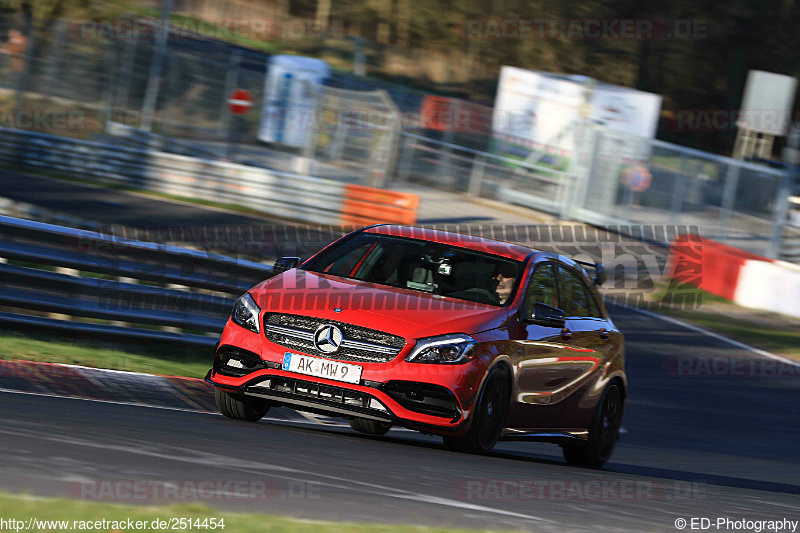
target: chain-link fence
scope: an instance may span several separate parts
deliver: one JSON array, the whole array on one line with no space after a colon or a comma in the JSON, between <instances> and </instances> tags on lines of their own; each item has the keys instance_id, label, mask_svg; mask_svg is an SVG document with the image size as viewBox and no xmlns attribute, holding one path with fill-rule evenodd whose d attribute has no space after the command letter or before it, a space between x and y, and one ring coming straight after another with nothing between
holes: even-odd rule
<instances>
[{"instance_id":1,"label":"chain-link fence","mask_svg":"<svg viewBox=\"0 0 800 533\"><path fill-rule=\"evenodd\" d=\"M775 229L783 225L788 194L786 173L760 165L690 149L655 140L632 139L626 135L602 129L595 139L593 162L572 216L588 222L611 224L664 224L694 226L702 228L704 236L757 254L775 257L779 254L781 233ZM620 158L620 145L630 145L639 142L644 147L637 159Z\"/></svg>"},{"instance_id":2,"label":"chain-link fence","mask_svg":"<svg viewBox=\"0 0 800 533\"><path fill-rule=\"evenodd\" d=\"M109 111L103 104L108 101L110 85L108 71L113 58L107 53L112 49L106 39L82 40L70 38L70 27L66 21L57 22L51 27L43 28L35 26L20 15L0 18L0 100L0 110L4 112L3 125L84 137L101 130L104 114Z\"/></svg>"},{"instance_id":3,"label":"chain-link fence","mask_svg":"<svg viewBox=\"0 0 800 533\"><path fill-rule=\"evenodd\" d=\"M635 138L597 126L586 128L569 165L562 156L513 159L492 153L493 142L484 130L470 123L470 147L446 129L435 132L440 138L432 139L423 119L399 136L401 125L409 126L408 116L423 106L424 98L414 90L404 92L390 87L398 105L388 93L335 72L329 85L300 106L288 100L283 106L311 109L287 126L310 130L302 147L257 142L269 55L213 40L190 37L169 39L160 54L156 21L142 21L139 33L110 35L80 21L59 21L47 28L35 27L20 17L1 17L0 22L0 110L4 119L1 125L108 142L151 146L188 155L232 159L243 163L350 182L382 186L394 180L404 180L524 205L562 217L594 224L681 224L701 227L708 237L763 255L779 257L788 193L787 173L658 141ZM225 99L236 87L250 91L254 108L240 120L232 118ZM141 130L149 85L157 88L151 130ZM163 57L160 70L153 67Z\"/></svg>"},{"instance_id":4,"label":"chain-link fence","mask_svg":"<svg viewBox=\"0 0 800 533\"><path fill-rule=\"evenodd\" d=\"M556 215L566 216L567 198L574 178L562 169L550 167L545 163L533 164L428 138L417 134L403 133L397 163L397 179L455 191L466 192L472 195L497 199L511 203L518 203Z\"/></svg>"},{"instance_id":5,"label":"chain-link fence","mask_svg":"<svg viewBox=\"0 0 800 533\"><path fill-rule=\"evenodd\" d=\"M69 20L56 21L51 28L29 27L22 16L0 17L0 111L5 111L4 126L140 147L145 146L178 153L229 159L252 165L378 186L385 182L387 170L392 168L401 122L398 109L385 90L377 90L371 81L354 82L352 77L335 72L321 92L303 89L284 101L282 128L304 130L305 144L258 141L269 55L218 41L191 35L169 35L164 47L159 47L159 21L139 18L117 21L108 29L91 21ZM251 111L238 117L231 114L226 100L235 89L247 89L252 99ZM422 100L417 91L393 90L407 106ZM148 91L154 89L152 117L148 117Z\"/></svg>"},{"instance_id":6,"label":"chain-link fence","mask_svg":"<svg viewBox=\"0 0 800 533\"><path fill-rule=\"evenodd\" d=\"M796 239L800 229L788 227L784 230L789 178L787 173L759 165L699 151L651 139L635 138L606 129L596 128L586 138L586 142L569 169L550 168L547 157L540 158L536 165L404 133L397 161L397 176L401 179L530 207L565 218L602 226L669 225L701 228L704 236L764 256L779 257L783 240Z\"/></svg>"}]
</instances>

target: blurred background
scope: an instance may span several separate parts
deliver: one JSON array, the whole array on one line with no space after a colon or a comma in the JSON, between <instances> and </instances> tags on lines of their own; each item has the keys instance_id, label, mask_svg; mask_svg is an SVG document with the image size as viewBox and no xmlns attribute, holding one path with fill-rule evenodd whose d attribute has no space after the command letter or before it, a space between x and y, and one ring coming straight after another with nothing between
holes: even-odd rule
<instances>
[{"instance_id":1,"label":"blurred background","mask_svg":"<svg viewBox=\"0 0 800 533\"><path fill-rule=\"evenodd\" d=\"M685 224L705 227L709 237L767 257L798 260L792 199L799 194L791 166L796 159L796 74L800 2L735 2L719 5L583 2L577 7L555 2L422 2L403 0L270 2L179 0L145 2L5 1L0 4L0 103L5 163L28 167L36 163L19 144L45 141L59 143L52 137L240 163L248 166L383 188L412 183L517 204L569 220L595 224ZM231 112L231 96L237 88L247 93L244 115ZM187 188L161 183L162 189L186 196ZM115 165L120 153L103 153L104 165Z\"/></svg>"}]
</instances>

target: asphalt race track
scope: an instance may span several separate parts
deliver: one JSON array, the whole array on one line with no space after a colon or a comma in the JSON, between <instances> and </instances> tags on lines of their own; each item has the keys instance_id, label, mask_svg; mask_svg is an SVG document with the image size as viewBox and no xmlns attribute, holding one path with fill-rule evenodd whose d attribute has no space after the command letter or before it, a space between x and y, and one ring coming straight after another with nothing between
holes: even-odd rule
<instances>
[{"instance_id":1,"label":"asphalt race track","mask_svg":"<svg viewBox=\"0 0 800 533\"><path fill-rule=\"evenodd\" d=\"M599 471L571 467L562 461L558 447L544 444L502 443L491 456L471 456L444 451L439 439L397 429L380 438L362 436L343 426L264 420L256 424L229 420L215 415L3 392L0 419L0 489L49 496L94 498L102 484L122 480L182 486L183 482L215 481L223 492L230 485L249 490L253 500L220 494L204 502L219 508L288 514L306 518L557 531L625 530L636 531L673 531L676 518L723 517L740 520L800 519L800 379L797 372L783 377L749 377L721 375L678 377L668 357L679 354L701 357L742 357L761 362L763 358L696 332L630 311L616 312L616 321L627 336L630 395L623 425L626 431L611 463ZM105 495L131 503L128 491Z\"/></svg>"}]
</instances>

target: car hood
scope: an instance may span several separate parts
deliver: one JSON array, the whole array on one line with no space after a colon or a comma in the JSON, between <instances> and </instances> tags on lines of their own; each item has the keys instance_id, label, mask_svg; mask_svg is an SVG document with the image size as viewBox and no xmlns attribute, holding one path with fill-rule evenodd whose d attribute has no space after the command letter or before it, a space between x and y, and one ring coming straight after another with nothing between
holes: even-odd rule
<instances>
[{"instance_id":1,"label":"car hood","mask_svg":"<svg viewBox=\"0 0 800 533\"><path fill-rule=\"evenodd\" d=\"M476 333L500 327L505 324L508 314L507 309L489 305L442 297L421 292L375 284L297 269L293 269L268 279L249 291L261 309L271 312L279 312L308 316L358 325L409 338L419 338L448 333Z\"/></svg>"}]
</instances>

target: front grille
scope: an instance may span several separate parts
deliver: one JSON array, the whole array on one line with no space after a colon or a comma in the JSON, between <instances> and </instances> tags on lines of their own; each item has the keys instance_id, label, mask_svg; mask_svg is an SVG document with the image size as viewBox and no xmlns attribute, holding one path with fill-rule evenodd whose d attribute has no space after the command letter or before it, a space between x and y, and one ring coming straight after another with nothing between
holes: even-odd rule
<instances>
[{"instance_id":1,"label":"front grille","mask_svg":"<svg viewBox=\"0 0 800 533\"><path fill-rule=\"evenodd\" d=\"M396 357L405 345L405 339L402 337L363 327L340 322L303 316L279 313L267 313L264 317L264 333L267 339L290 349L342 361L371 362L382 363L390 361ZM314 348L313 335L321 325L336 325L342 332L343 337L340 349L334 353L324 353Z\"/></svg>"}]
</instances>

